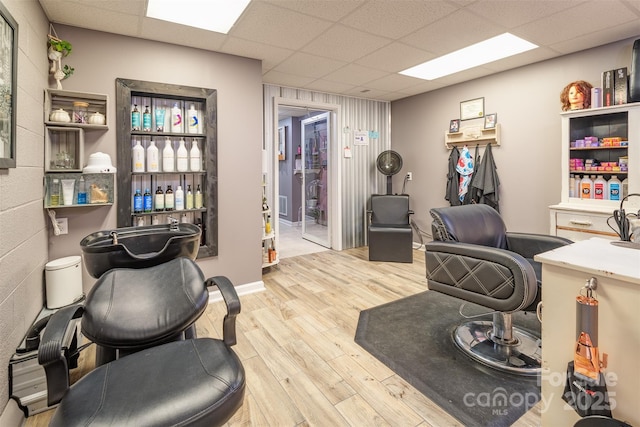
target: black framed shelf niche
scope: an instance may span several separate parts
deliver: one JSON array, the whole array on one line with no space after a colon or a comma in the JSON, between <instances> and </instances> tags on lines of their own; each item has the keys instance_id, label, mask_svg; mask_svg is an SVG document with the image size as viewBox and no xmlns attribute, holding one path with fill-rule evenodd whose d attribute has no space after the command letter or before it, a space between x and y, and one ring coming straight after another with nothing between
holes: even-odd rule
<instances>
[{"instance_id":1,"label":"black framed shelf niche","mask_svg":"<svg viewBox=\"0 0 640 427\"><path fill-rule=\"evenodd\" d=\"M147 221L153 215L163 216L159 223L163 223L171 216L179 221L181 214L188 213L203 230L198 258L204 258L218 255L217 121L217 90L213 89L127 79L117 77L116 82L117 169L117 227L127 227L136 225L135 220L140 217ZM166 137L198 142L202 158L201 170L196 172L188 171L160 172L132 172L132 149L134 141L141 140L146 144L153 139L157 143L162 158L162 148ZM150 185L159 182L158 177L165 182L190 183L195 185L192 191L196 192L195 181L200 182L204 203L204 208L154 212L134 213L133 202L134 180L143 180ZM184 129L180 132L171 132L170 128L165 127L164 131L159 131L154 121L150 130L132 130L131 114L134 103L139 107L141 115L146 107L151 108L152 118L155 104L163 106L178 103L184 114L192 103L199 106L201 126L195 134ZM156 188L150 188L151 193L155 193ZM141 100L148 105L137 104Z\"/></svg>"}]
</instances>

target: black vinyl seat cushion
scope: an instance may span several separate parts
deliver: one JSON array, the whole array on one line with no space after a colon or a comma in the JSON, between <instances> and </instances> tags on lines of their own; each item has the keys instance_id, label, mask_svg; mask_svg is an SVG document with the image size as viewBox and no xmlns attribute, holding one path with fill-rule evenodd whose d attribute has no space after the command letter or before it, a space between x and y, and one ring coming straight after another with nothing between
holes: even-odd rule
<instances>
[{"instance_id":1,"label":"black vinyl seat cushion","mask_svg":"<svg viewBox=\"0 0 640 427\"><path fill-rule=\"evenodd\" d=\"M405 262L413 263L413 233L409 218L413 213L409 208L409 195L372 195L370 202L368 233L369 261Z\"/></svg>"},{"instance_id":2,"label":"black vinyl seat cushion","mask_svg":"<svg viewBox=\"0 0 640 427\"><path fill-rule=\"evenodd\" d=\"M154 426L217 426L225 423L242 404L245 388L245 372L236 354L221 340L205 338L191 340L177 341L137 352L99 367L82 378L67 391L51 421L50 427L100 426L137 427Z\"/></svg>"},{"instance_id":3,"label":"black vinyl seat cushion","mask_svg":"<svg viewBox=\"0 0 640 427\"><path fill-rule=\"evenodd\" d=\"M205 278L195 262L187 258L178 258L160 265L139 269L114 269L103 274L87 295L84 314L81 323L82 333L90 340L101 346L122 349L137 349L144 348L172 340L177 334L185 330L197 320L204 311L208 303L209 294L204 283Z\"/></svg>"}]
</instances>

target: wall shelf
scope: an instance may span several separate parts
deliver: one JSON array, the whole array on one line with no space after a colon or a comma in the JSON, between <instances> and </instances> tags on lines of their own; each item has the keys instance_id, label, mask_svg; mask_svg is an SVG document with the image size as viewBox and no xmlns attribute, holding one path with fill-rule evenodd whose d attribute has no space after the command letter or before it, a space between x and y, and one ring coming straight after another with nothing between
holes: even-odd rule
<instances>
[{"instance_id":1,"label":"wall shelf","mask_svg":"<svg viewBox=\"0 0 640 427\"><path fill-rule=\"evenodd\" d=\"M494 128L486 129L479 127L471 127L461 128L459 132L451 133L445 133L445 146L448 150L456 146L457 147L467 145L485 145L489 144L499 146L501 138L500 126L499 122Z\"/></svg>"}]
</instances>

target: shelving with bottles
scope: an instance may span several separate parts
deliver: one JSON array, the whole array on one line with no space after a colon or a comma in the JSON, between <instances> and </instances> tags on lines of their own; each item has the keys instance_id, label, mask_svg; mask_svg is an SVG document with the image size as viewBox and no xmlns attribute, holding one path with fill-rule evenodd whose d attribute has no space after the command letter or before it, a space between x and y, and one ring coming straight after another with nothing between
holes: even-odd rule
<instances>
[{"instance_id":1,"label":"shelving with bottles","mask_svg":"<svg viewBox=\"0 0 640 427\"><path fill-rule=\"evenodd\" d=\"M217 223L216 98L217 94L215 90L122 79L117 79L118 145L118 227L166 223L173 219L196 224L202 228L201 244L198 258L217 255Z\"/></svg>"},{"instance_id":2,"label":"shelving with bottles","mask_svg":"<svg viewBox=\"0 0 640 427\"><path fill-rule=\"evenodd\" d=\"M597 236L618 239L617 235L607 224L607 220L620 205L621 199L628 194L640 192L640 103L633 103L608 107L571 111L561 113L562 127L561 155L562 169L562 178L560 203L550 207L551 223L551 233L577 240ZM593 187L588 192L590 197L586 197L584 189L576 183L585 176L596 179L604 188L603 195ZM629 198L627 206L636 212L640 206L640 198ZM615 195L616 181L620 181L619 197ZM614 195L609 197L609 187L613 187Z\"/></svg>"},{"instance_id":3,"label":"shelving with bottles","mask_svg":"<svg viewBox=\"0 0 640 427\"><path fill-rule=\"evenodd\" d=\"M43 203L45 209L112 205L114 196L114 174L83 174L86 131L107 131L106 117L108 106L108 95L74 91L70 91L46 88L44 92L44 122L45 126L44 179L45 196ZM63 179L70 186L73 179L73 191L67 194L71 201L65 204ZM78 201L78 193L86 193L86 200L82 196Z\"/></svg>"},{"instance_id":4,"label":"shelving with bottles","mask_svg":"<svg viewBox=\"0 0 640 427\"><path fill-rule=\"evenodd\" d=\"M262 207L261 211L262 219L262 267L265 268L278 264L278 253L276 249L276 237L274 219L267 200L267 174L263 172L262 183Z\"/></svg>"}]
</instances>

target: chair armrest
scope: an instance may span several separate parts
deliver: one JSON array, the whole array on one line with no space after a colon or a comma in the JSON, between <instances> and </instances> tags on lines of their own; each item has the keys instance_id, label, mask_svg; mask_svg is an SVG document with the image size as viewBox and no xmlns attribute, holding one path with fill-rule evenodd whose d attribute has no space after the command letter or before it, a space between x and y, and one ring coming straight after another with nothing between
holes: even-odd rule
<instances>
[{"instance_id":1,"label":"chair armrest","mask_svg":"<svg viewBox=\"0 0 640 427\"><path fill-rule=\"evenodd\" d=\"M225 302L227 309L227 313L223 320L223 340L226 345L231 346L236 345L236 316L240 313L241 309L240 301L234 286L228 278L223 276L215 276L206 280L205 285L208 288L215 286L218 288Z\"/></svg>"},{"instance_id":2,"label":"chair armrest","mask_svg":"<svg viewBox=\"0 0 640 427\"><path fill-rule=\"evenodd\" d=\"M45 371L47 386L47 393L48 407L59 403L69 387L68 349L63 346L64 341L69 325L73 319L79 318L84 311L84 306L70 306L59 310L51 316L44 331L41 343L38 350L38 361Z\"/></svg>"},{"instance_id":3,"label":"chair armrest","mask_svg":"<svg viewBox=\"0 0 640 427\"><path fill-rule=\"evenodd\" d=\"M522 256L512 251L479 245L455 242L432 241L425 244L425 256L428 284L429 289L437 291L500 311L507 312L519 311L529 306L535 299L538 292L535 271L529 262Z\"/></svg>"},{"instance_id":4,"label":"chair armrest","mask_svg":"<svg viewBox=\"0 0 640 427\"><path fill-rule=\"evenodd\" d=\"M558 248L565 245L573 243L571 240L556 236L540 234L513 232L506 232L507 242L507 246L509 250L519 254L525 258L532 259L535 255Z\"/></svg>"}]
</instances>

